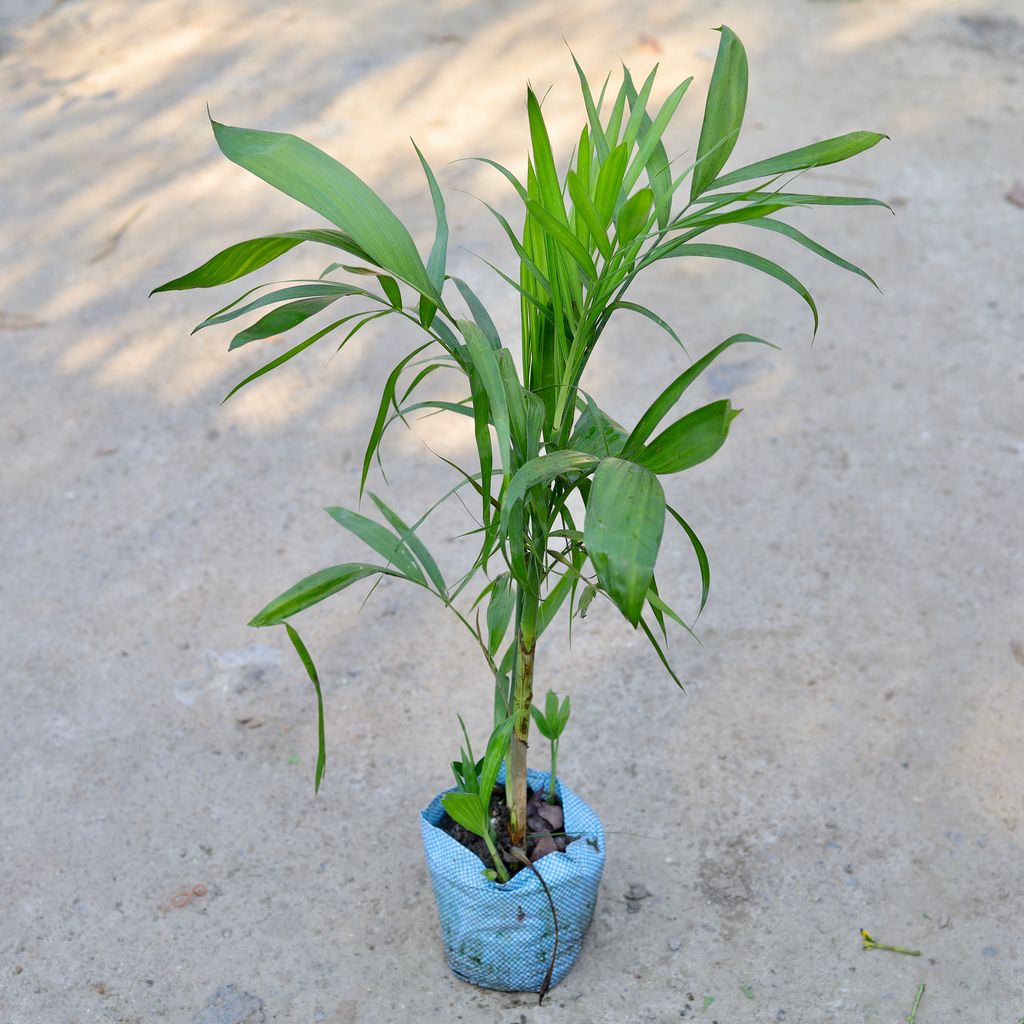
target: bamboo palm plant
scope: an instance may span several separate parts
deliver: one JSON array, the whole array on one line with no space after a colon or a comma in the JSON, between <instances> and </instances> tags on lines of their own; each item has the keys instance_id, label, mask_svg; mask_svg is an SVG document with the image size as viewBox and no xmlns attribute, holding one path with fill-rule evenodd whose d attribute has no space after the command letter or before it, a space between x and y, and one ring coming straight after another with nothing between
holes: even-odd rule
<instances>
[{"instance_id":1,"label":"bamboo palm plant","mask_svg":"<svg viewBox=\"0 0 1024 1024\"><path fill-rule=\"evenodd\" d=\"M679 528L697 557L703 610L710 582L708 558L694 530L678 510L667 504L660 479L706 461L722 446L738 410L720 400L672 418L685 391L711 363L734 345L768 344L746 333L727 337L670 382L629 430L600 409L581 383L599 340L616 314L643 316L680 342L661 315L626 298L632 283L649 267L664 260L721 259L767 274L800 295L818 325L817 309L807 288L784 267L747 249L705 241L704 234L729 223L780 234L841 268L870 277L781 219L793 207L881 205L877 199L793 192L792 175L858 155L885 136L857 130L725 172L740 130L747 96L747 58L737 35L723 25L697 148L690 164L669 160L663 138L692 79L676 85L656 113L649 108L657 67L637 88L627 68L613 93L607 79L596 97L576 63L586 116L570 165L560 174L540 104L531 88L525 97L531 147L524 178L484 157L507 180L522 206L520 229L491 207L519 262L514 275L493 268L521 300L521 333L518 361L469 283L445 273L449 231L441 189L423 154L416 148L436 214L436 234L425 262L407 230L381 198L348 168L296 136L212 124L217 143L228 158L322 216L332 225L263 236L234 245L156 291L214 287L250 274L305 242L324 244L340 255L315 279L260 285L203 320L197 331L261 311L256 321L233 336L229 349L281 335L340 302L355 306L249 374L227 397L329 336L344 346L363 326L394 316L416 325L423 338L394 367L384 384L363 457L360 498L388 427L419 409L471 420L477 463L457 470L456 484L444 497L469 489L480 499L475 558L458 581L447 582L417 531L439 502L411 525L370 491L379 520L348 508L329 508L329 514L376 553L381 561L340 564L311 574L270 602L251 620L254 627L284 624L317 690L320 730L317 788L324 771L323 700L312 660L290 621L297 613L366 578L390 576L415 584L446 604L480 645L494 680L495 723L511 722L506 756L510 838L521 845L526 825L526 768L537 643L567 601L571 619L599 596L615 605L632 627L640 629L673 679L680 683L665 654L667 622L690 628L661 595L654 572L667 516ZM455 402L422 395L438 370L464 377L468 396ZM486 601L486 624L472 613Z\"/></svg>"}]
</instances>

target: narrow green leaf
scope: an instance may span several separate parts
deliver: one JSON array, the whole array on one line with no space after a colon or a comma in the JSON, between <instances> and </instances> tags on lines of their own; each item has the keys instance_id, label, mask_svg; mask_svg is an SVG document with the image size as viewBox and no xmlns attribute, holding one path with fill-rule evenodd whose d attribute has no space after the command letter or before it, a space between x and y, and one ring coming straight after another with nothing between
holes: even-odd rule
<instances>
[{"instance_id":1,"label":"narrow green leaf","mask_svg":"<svg viewBox=\"0 0 1024 1024\"><path fill-rule=\"evenodd\" d=\"M594 204L602 223L606 226L610 224L620 192L628 158L628 149L623 143L611 150L608 157L602 164L595 187Z\"/></svg>"},{"instance_id":2,"label":"narrow green leaf","mask_svg":"<svg viewBox=\"0 0 1024 1024\"><path fill-rule=\"evenodd\" d=\"M499 334L488 311L471 287L462 278L452 277L451 279L466 302L473 319L494 349L502 347Z\"/></svg>"},{"instance_id":3,"label":"narrow green leaf","mask_svg":"<svg viewBox=\"0 0 1024 1024\"><path fill-rule=\"evenodd\" d=\"M891 207L883 201L867 197L857 197L767 192L754 190L740 193L713 193L700 196L695 201L699 203L716 203L720 205L725 201L769 202L781 206L808 206L815 205L838 206L879 206L893 212Z\"/></svg>"},{"instance_id":4,"label":"narrow green leaf","mask_svg":"<svg viewBox=\"0 0 1024 1024\"><path fill-rule=\"evenodd\" d=\"M511 434L508 408L501 376L494 350L489 344L482 330L473 321L459 320L456 324L466 341L469 354L486 392L497 437L502 467L506 478L511 474Z\"/></svg>"},{"instance_id":5,"label":"narrow green leaf","mask_svg":"<svg viewBox=\"0 0 1024 1024\"><path fill-rule=\"evenodd\" d=\"M693 467L708 459L718 451L727 437L730 423L741 411L733 409L729 400L721 400L702 407L688 414L667 428L634 457L636 463L657 474L671 474Z\"/></svg>"},{"instance_id":6,"label":"narrow green leaf","mask_svg":"<svg viewBox=\"0 0 1024 1024\"><path fill-rule=\"evenodd\" d=\"M651 186L657 198L660 190L654 180L663 174L663 184L666 189L669 185L667 156L663 162L657 154L660 146L660 154L664 156L664 148L661 143L661 139L677 108L692 81L692 76L680 83L666 99L650 127L645 129L641 137L639 148L624 176L623 187L628 193L638 179L641 171L646 168L652 177Z\"/></svg>"},{"instance_id":7,"label":"narrow green leaf","mask_svg":"<svg viewBox=\"0 0 1024 1024\"><path fill-rule=\"evenodd\" d=\"M233 308L236 303L208 317L194 328L192 333L233 320L265 306L296 299L332 296L336 298L352 295L359 295L376 298L363 289L337 282L308 282L269 292L244 305Z\"/></svg>"},{"instance_id":8,"label":"narrow green leaf","mask_svg":"<svg viewBox=\"0 0 1024 1024\"><path fill-rule=\"evenodd\" d=\"M702 588L700 605L698 616L703 610L706 604L709 593L710 583L710 567L708 558L705 550L697 535L679 513L669 505L666 505L667 510L690 539L697 559L700 572Z\"/></svg>"},{"instance_id":9,"label":"narrow green leaf","mask_svg":"<svg viewBox=\"0 0 1024 1024\"><path fill-rule=\"evenodd\" d=\"M735 247L706 243L686 243L672 247L667 256L677 257L696 256L721 259L738 263L760 271L785 284L803 298L811 310L814 323L814 334L818 328L819 321L817 308L811 295L804 285L792 274L774 262L764 257Z\"/></svg>"},{"instance_id":10,"label":"narrow green leaf","mask_svg":"<svg viewBox=\"0 0 1024 1024\"><path fill-rule=\"evenodd\" d=\"M507 630L514 609L515 597L511 584L511 578L508 573L501 573L494 582L486 614L489 653L493 657L499 648Z\"/></svg>"},{"instance_id":11,"label":"narrow green leaf","mask_svg":"<svg viewBox=\"0 0 1024 1024\"><path fill-rule=\"evenodd\" d=\"M617 240L620 246L629 242L646 229L653 204L653 191L648 187L644 187L631 196L622 206L616 219Z\"/></svg>"},{"instance_id":12,"label":"narrow green leaf","mask_svg":"<svg viewBox=\"0 0 1024 1024\"><path fill-rule=\"evenodd\" d=\"M714 180L708 187L721 188L739 182L832 164L846 160L874 146L889 136L869 131L857 131L817 142L740 168Z\"/></svg>"},{"instance_id":13,"label":"narrow green leaf","mask_svg":"<svg viewBox=\"0 0 1024 1024\"><path fill-rule=\"evenodd\" d=\"M616 458L603 460L595 471L587 505L584 531L587 552L602 584L615 604L634 627L638 624L651 580L664 527L665 499L661 484L650 471L635 463Z\"/></svg>"},{"instance_id":14,"label":"narrow green leaf","mask_svg":"<svg viewBox=\"0 0 1024 1024\"><path fill-rule=\"evenodd\" d=\"M444 578L436 562L425 545L416 534L415 527L410 527L379 497L372 492L368 492L370 497L380 511L423 567L441 598L447 600L447 591Z\"/></svg>"},{"instance_id":15,"label":"narrow green leaf","mask_svg":"<svg viewBox=\"0 0 1024 1024\"><path fill-rule=\"evenodd\" d=\"M431 168L414 140L412 143L427 178L435 213L436 226L435 237L427 263L427 274L438 295L441 293L445 276L449 232L443 195Z\"/></svg>"},{"instance_id":16,"label":"narrow green leaf","mask_svg":"<svg viewBox=\"0 0 1024 1024\"><path fill-rule=\"evenodd\" d=\"M249 626L260 627L281 624L286 619L302 611L361 580L376 574L383 574L402 578L399 571L362 563L347 563L321 570L303 579L269 603L249 622Z\"/></svg>"},{"instance_id":17,"label":"narrow green leaf","mask_svg":"<svg viewBox=\"0 0 1024 1024\"><path fill-rule=\"evenodd\" d=\"M678 687L685 692L685 688L679 677L671 666L664 651L642 615L638 623L657 654L659 659L666 670Z\"/></svg>"},{"instance_id":18,"label":"narrow green leaf","mask_svg":"<svg viewBox=\"0 0 1024 1024\"><path fill-rule=\"evenodd\" d=\"M706 191L728 159L733 149L741 127L747 98L748 76L746 53L738 37L727 26L723 25L717 30L722 34L707 98L697 153L697 161L691 182L691 200Z\"/></svg>"},{"instance_id":19,"label":"narrow green leaf","mask_svg":"<svg viewBox=\"0 0 1024 1024\"><path fill-rule=\"evenodd\" d=\"M750 221L750 226L760 228L782 234L808 249L812 252L837 266L863 278L880 291L877 284L872 277L859 267L827 249L788 223L767 218Z\"/></svg>"},{"instance_id":20,"label":"narrow green leaf","mask_svg":"<svg viewBox=\"0 0 1024 1024\"><path fill-rule=\"evenodd\" d=\"M741 343L753 343L775 346L757 337L745 334L736 334L725 340L709 352L672 381L644 413L631 433L622 451L622 456L628 459L633 458L641 449L658 425L697 377L722 353L734 344Z\"/></svg>"},{"instance_id":21,"label":"narrow green leaf","mask_svg":"<svg viewBox=\"0 0 1024 1024\"><path fill-rule=\"evenodd\" d=\"M568 189L576 211L586 226L590 236L594 241L603 258L607 260L611 258L612 251L605 226L584 185L573 171L569 171L567 177Z\"/></svg>"},{"instance_id":22,"label":"narrow green leaf","mask_svg":"<svg viewBox=\"0 0 1024 1024\"><path fill-rule=\"evenodd\" d=\"M543 206L530 199L527 203L528 210L540 223L543 228L575 261L591 281L597 281L597 270L588 251L568 227L562 224Z\"/></svg>"},{"instance_id":23,"label":"narrow green leaf","mask_svg":"<svg viewBox=\"0 0 1024 1024\"><path fill-rule=\"evenodd\" d=\"M396 537L391 531L360 513L341 507L327 507L325 511L338 523L369 546L374 551L412 580L426 587L426 581L420 568L400 537Z\"/></svg>"},{"instance_id":24,"label":"narrow green leaf","mask_svg":"<svg viewBox=\"0 0 1024 1024\"><path fill-rule=\"evenodd\" d=\"M316 669L308 650L297 632L289 623L285 622L286 631L314 687L317 700L318 732L318 754L315 772L315 794L318 793L324 773L326 760L324 709L321 687Z\"/></svg>"},{"instance_id":25,"label":"narrow green leaf","mask_svg":"<svg viewBox=\"0 0 1024 1024\"><path fill-rule=\"evenodd\" d=\"M275 337L297 326L335 302L341 295L336 293L317 296L289 302L267 313L252 325L234 336L229 346L229 350L234 350L252 341Z\"/></svg>"},{"instance_id":26,"label":"narrow green leaf","mask_svg":"<svg viewBox=\"0 0 1024 1024\"><path fill-rule=\"evenodd\" d=\"M561 190L548 134L539 103L532 89L528 87L527 96L527 106L534 165L540 190L542 205L551 218L562 227L568 228L568 223L561 195Z\"/></svg>"},{"instance_id":27,"label":"narrow green leaf","mask_svg":"<svg viewBox=\"0 0 1024 1024\"><path fill-rule=\"evenodd\" d=\"M504 760L515 723L515 715L510 715L507 719L496 727L489 738L480 773L480 801L482 809L486 812L489 808L490 797L502 764Z\"/></svg>"},{"instance_id":28,"label":"narrow green leaf","mask_svg":"<svg viewBox=\"0 0 1024 1024\"><path fill-rule=\"evenodd\" d=\"M647 307L628 301L620 300L613 303L607 307L606 315L608 316L617 309L629 310L643 316L658 326L667 333L685 353L685 347L681 340L670 324Z\"/></svg>"},{"instance_id":29,"label":"narrow green leaf","mask_svg":"<svg viewBox=\"0 0 1024 1024\"><path fill-rule=\"evenodd\" d=\"M344 250L369 261L370 257L350 236L340 231L325 229L310 229L282 233L257 238L237 243L223 250L199 267L189 273L157 287L150 294L167 291L214 287L238 279L266 265L305 241L321 242Z\"/></svg>"}]
</instances>

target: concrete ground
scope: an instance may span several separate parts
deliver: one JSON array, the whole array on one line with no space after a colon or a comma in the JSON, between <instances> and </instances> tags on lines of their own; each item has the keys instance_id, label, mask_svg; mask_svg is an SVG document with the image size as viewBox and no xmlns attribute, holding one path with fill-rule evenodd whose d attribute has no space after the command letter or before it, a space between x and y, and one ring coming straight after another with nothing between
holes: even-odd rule
<instances>
[{"instance_id":1,"label":"concrete ground","mask_svg":"<svg viewBox=\"0 0 1024 1024\"><path fill-rule=\"evenodd\" d=\"M534 3L119 2L0 3L0 88L3 98L0 416L0 653L0 1023L483 1022L902 1022L925 983L917 1024L1015 1024L1024 1014L1024 694L1022 322L1024 12L1014 0L833 0ZM545 105L558 151L567 155L583 115L563 35L595 78L622 58L637 70L662 61L658 98L689 73L697 77L669 150L693 149L721 20L744 39L751 63L750 105L733 165L846 130L876 128L893 138L851 163L805 175L807 190L875 194L897 210L800 211L794 222L874 273L885 295L775 238L762 241L810 284L824 315L815 345L801 301L753 272L709 263L659 269L639 291L699 353L739 329L781 342L782 352L735 353L704 378L696 399L730 394L745 411L719 457L666 485L703 538L712 560L712 595L696 643L681 637L672 646L689 691L680 695L642 641L612 615L595 610L567 644L557 629L540 653L538 686L572 693L574 714L563 744L563 775L603 816L610 853L597 914L578 967L547 1001L470 989L446 972L418 835L417 812L447 781L461 711L478 738L489 724L488 682L478 653L441 610L402 586L383 586L358 616L362 593L346 593L298 620L325 679L329 764L324 788L314 801L315 711L312 691L281 632L247 629L253 611L305 573L361 553L320 509L354 501L363 444L381 381L414 337L394 328L368 329L335 361L317 349L221 408L220 397L265 357L255 347L227 355L227 335L188 330L243 288L145 298L149 290L235 240L318 221L217 154L203 106L230 123L297 132L340 157L382 192L428 248L433 212L408 137L420 143L448 191L453 270L473 280L511 339L518 306L471 250L509 266L504 238L466 190L514 211L499 176L456 157L487 154L519 169L525 148L524 82L551 89ZM623 319L607 334L589 386L612 415L629 423L684 358L646 321ZM390 436L388 498L411 517L452 482L422 443L458 459L470 437L440 417ZM662 588L691 613L698 597L692 557L677 537L662 552ZM467 518L456 505L427 532L452 576L464 564ZM306 247L258 279L318 273L329 258ZM860 949L861 926L881 941L921 949L921 958Z\"/></svg>"}]
</instances>

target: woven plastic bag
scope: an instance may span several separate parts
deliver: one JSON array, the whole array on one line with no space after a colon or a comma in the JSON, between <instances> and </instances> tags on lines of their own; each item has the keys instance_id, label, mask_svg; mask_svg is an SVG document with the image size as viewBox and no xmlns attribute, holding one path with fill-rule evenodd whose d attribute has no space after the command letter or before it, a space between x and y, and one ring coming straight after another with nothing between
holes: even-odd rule
<instances>
[{"instance_id":1,"label":"woven plastic bag","mask_svg":"<svg viewBox=\"0 0 1024 1024\"><path fill-rule=\"evenodd\" d=\"M488 865L439 827L444 811L439 794L420 815L425 854L437 903L447 963L456 976L477 986L504 991L540 991L550 963L554 938L554 925L549 901L535 874L524 867L505 885L485 878L482 873ZM600 821L591 808L563 784L555 784L562 803L565 833L578 837L563 852L554 852L538 860L535 865L551 892L558 919L558 949L550 986L558 984L574 965L593 914L605 857L605 838ZM548 772L528 770L528 785L534 792L548 785Z\"/></svg>"}]
</instances>

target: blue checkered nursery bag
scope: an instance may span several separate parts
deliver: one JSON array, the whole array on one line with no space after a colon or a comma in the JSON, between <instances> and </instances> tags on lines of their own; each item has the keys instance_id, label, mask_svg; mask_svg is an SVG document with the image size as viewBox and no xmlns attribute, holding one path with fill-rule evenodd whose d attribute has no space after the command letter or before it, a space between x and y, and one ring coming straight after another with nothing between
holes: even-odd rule
<instances>
[{"instance_id":1,"label":"blue checkered nursery bag","mask_svg":"<svg viewBox=\"0 0 1024 1024\"><path fill-rule=\"evenodd\" d=\"M481 987L506 991L540 991L551 959L554 931L550 903L534 873L524 867L505 885L482 876L485 866L477 856L437 826L445 815L439 794L421 814L421 827L427 863L435 893L448 966L458 977ZM593 914L605 857L605 838L600 821L591 808L564 785L556 783L563 809L565 832L579 837L563 852L553 852L534 864L549 888L558 916L559 938L551 985L559 984L574 964ZM548 786L548 772L528 770L528 785L534 791Z\"/></svg>"}]
</instances>

